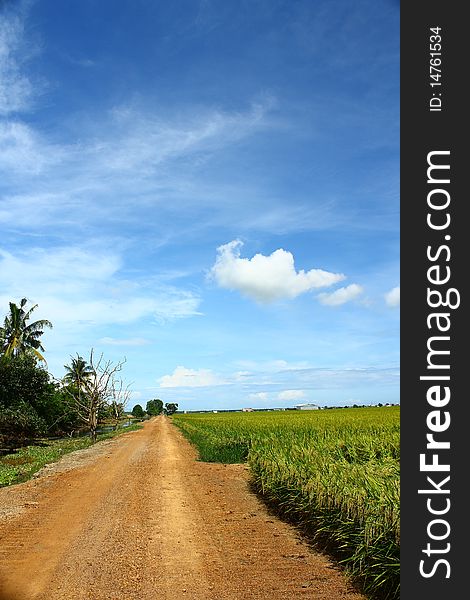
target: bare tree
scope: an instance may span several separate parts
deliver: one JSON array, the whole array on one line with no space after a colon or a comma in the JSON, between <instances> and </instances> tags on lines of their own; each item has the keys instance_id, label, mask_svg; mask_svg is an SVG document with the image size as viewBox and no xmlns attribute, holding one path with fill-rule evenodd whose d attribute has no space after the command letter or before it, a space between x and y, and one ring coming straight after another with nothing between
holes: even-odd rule
<instances>
[{"instance_id":1,"label":"bare tree","mask_svg":"<svg viewBox=\"0 0 470 600\"><path fill-rule=\"evenodd\" d=\"M109 360L104 360L102 353L97 360L92 348L88 365L88 376L80 379L80 385L69 384L64 387L70 397L79 417L88 427L92 441L96 441L99 413L113 402L117 405L129 397L130 392L117 376L126 360L115 363Z\"/></svg>"},{"instance_id":2,"label":"bare tree","mask_svg":"<svg viewBox=\"0 0 470 600\"><path fill-rule=\"evenodd\" d=\"M121 379L113 381L114 388L113 393L113 398L110 403L109 407L110 411L110 414L115 421L115 425L117 426L124 413L124 409L129 400L131 396L130 384L124 387L124 383Z\"/></svg>"}]
</instances>

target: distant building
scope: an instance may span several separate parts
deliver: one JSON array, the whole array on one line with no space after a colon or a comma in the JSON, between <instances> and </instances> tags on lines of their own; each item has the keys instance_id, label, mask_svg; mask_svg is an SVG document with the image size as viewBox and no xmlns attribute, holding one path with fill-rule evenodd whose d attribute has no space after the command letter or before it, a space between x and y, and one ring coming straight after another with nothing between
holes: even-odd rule
<instances>
[{"instance_id":1,"label":"distant building","mask_svg":"<svg viewBox=\"0 0 470 600\"><path fill-rule=\"evenodd\" d=\"M298 410L318 410L320 407L318 405L311 403L302 403L304 404L299 404L295 406L295 409Z\"/></svg>"},{"instance_id":2,"label":"distant building","mask_svg":"<svg viewBox=\"0 0 470 600\"><path fill-rule=\"evenodd\" d=\"M242 412L254 412L254 409L250 407L245 407L247 408L242 408Z\"/></svg>"}]
</instances>

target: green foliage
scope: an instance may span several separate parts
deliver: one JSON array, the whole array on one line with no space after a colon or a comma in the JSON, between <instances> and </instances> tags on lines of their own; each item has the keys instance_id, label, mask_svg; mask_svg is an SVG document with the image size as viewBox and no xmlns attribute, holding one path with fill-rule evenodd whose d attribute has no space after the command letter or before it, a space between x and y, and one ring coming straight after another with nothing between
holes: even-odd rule
<instances>
[{"instance_id":1,"label":"green foliage","mask_svg":"<svg viewBox=\"0 0 470 600\"><path fill-rule=\"evenodd\" d=\"M0 362L0 405L6 407L12 406L19 402L23 402L34 406L43 401L44 396L51 394L55 389L46 370L38 366L33 357L24 355L6 360Z\"/></svg>"},{"instance_id":2,"label":"green foliage","mask_svg":"<svg viewBox=\"0 0 470 600\"><path fill-rule=\"evenodd\" d=\"M76 416L64 395L52 381L47 371L37 364L33 356L26 354L0 361L0 435L4 443L10 444L14 442L19 443L23 440L47 433L51 434L69 430L75 428Z\"/></svg>"},{"instance_id":3,"label":"green foliage","mask_svg":"<svg viewBox=\"0 0 470 600\"><path fill-rule=\"evenodd\" d=\"M174 414L177 411L178 407L178 403L165 403L165 407L164 410L165 414L170 415Z\"/></svg>"},{"instance_id":4,"label":"green foliage","mask_svg":"<svg viewBox=\"0 0 470 600\"><path fill-rule=\"evenodd\" d=\"M0 410L0 439L3 444L21 443L26 439L35 437L45 433L47 428L45 420L40 417L31 405L25 403L20 401L13 406Z\"/></svg>"},{"instance_id":5,"label":"green foliage","mask_svg":"<svg viewBox=\"0 0 470 600\"><path fill-rule=\"evenodd\" d=\"M152 399L154 400L149 400L146 405L146 412L151 416L155 416L161 414L163 411L163 402L159 399Z\"/></svg>"},{"instance_id":6,"label":"green foliage","mask_svg":"<svg viewBox=\"0 0 470 600\"><path fill-rule=\"evenodd\" d=\"M124 404L113 399L109 405L106 412L106 416L118 422L119 420L123 418L124 414Z\"/></svg>"},{"instance_id":7,"label":"green foliage","mask_svg":"<svg viewBox=\"0 0 470 600\"><path fill-rule=\"evenodd\" d=\"M399 407L302 412L233 413L174 415L173 420L198 448L201 459L228 462L248 460L256 489L281 513L303 527L314 541L338 556L353 576L362 582L364 590L378 598L393 600L399 598L399 561L400 539L399 512Z\"/></svg>"},{"instance_id":8,"label":"green foliage","mask_svg":"<svg viewBox=\"0 0 470 600\"><path fill-rule=\"evenodd\" d=\"M37 308L37 304L26 310L27 299L23 298L20 302L19 306L12 302L9 303L9 312L5 317L3 327L0 327L0 358L5 359L19 356L23 354L33 355L36 359L46 362L39 350L45 351L41 344L40 339L44 332L45 327L52 328L52 324L47 320L39 320L28 324L32 312Z\"/></svg>"},{"instance_id":9,"label":"green foliage","mask_svg":"<svg viewBox=\"0 0 470 600\"><path fill-rule=\"evenodd\" d=\"M91 350L89 364L78 354L66 368L66 374L61 384L53 382L45 369L39 366L37 361L46 362L39 350L44 350L40 341L44 328L53 326L46 320L29 322L36 305L26 309L27 299L23 298L18 305L9 302L9 311L0 330L0 441L5 444L20 444L38 435L63 433L77 428L84 423L89 426L91 437L95 439L98 422L109 417L111 412L114 419L119 420L130 392L116 376L125 360L114 365L109 361L104 361L102 355L97 361Z\"/></svg>"},{"instance_id":10,"label":"green foliage","mask_svg":"<svg viewBox=\"0 0 470 600\"><path fill-rule=\"evenodd\" d=\"M145 415L145 413L141 405L139 404L138 404L134 406L132 410L132 415L136 418L143 418Z\"/></svg>"},{"instance_id":11,"label":"green foliage","mask_svg":"<svg viewBox=\"0 0 470 600\"><path fill-rule=\"evenodd\" d=\"M65 383L69 384L82 389L85 387L85 383L93 376L93 369L78 353L76 358L71 358L71 365L64 365L66 373L63 379Z\"/></svg>"}]
</instances>

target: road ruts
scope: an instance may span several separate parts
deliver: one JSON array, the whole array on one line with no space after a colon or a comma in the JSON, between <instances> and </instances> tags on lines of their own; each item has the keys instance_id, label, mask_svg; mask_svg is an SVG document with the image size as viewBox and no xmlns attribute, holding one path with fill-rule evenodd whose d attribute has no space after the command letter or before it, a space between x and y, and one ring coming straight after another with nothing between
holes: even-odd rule
<instances>
[{"instance_id":1,"label":"road ruts","mask_svg":"<svg viewBox=\"0 0 470 600\"><path fill-rule=\"evenodd\" d=\"M325 557L312 551L296 534L291 527L269 514L263 504L249 491L247 466L198 463L194 450L167 418L162 416L147 422L141 431L128 433L83 453L83 462L67 470L52 469L44 475L21 485L0 489L0 505L6 515L0 522L0 600L238 600L258 599L275 600L366 600L351 587L341 572Z\"/></svg>"}]
</instances>

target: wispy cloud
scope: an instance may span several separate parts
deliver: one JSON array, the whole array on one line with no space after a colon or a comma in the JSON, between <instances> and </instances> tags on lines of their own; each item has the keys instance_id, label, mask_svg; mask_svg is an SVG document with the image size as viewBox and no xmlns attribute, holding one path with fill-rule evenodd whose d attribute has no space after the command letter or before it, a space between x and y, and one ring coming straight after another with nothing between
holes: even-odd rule
<instances>
[{"instance_id":1,"label":"wispy cloud","mask_svg":"<svg viewBox=\"0 0 470 600\"><path fill-rule=\"evenodd\" d=\"M8 295L0 295L0 303L5 306L14 298L26 297L40 305L41 313L56 323L79 324L120 324L133 322L144 317L152 317L159 322L197 315L200 301L192 292L169 286L159 285L149 287L137 281L127 281L120 272L122 260L118 254L99 248L61 247L48 249L34 248L14 254L0 249L0 278Z\"/></svg>"},{"instance_id":2,"label":"wispy cloud","mask_svg":"<svg viewBox=\"0 0 470 600\"><path fill-rule=\"evenodd\" d=\"M270 395L266 392L258 392L256 393L251 393L249 394L249 398L253 400L259 400L264 401L268 400L269 396Z\"/></svg>"},{"instance_id":3,"label":"wispy cloud","mask_svg":"<svg viewBox=\"0 0 470 600\"><path fill-rule=\"evenodd\" d=\"M368 385L368 384L397 385L399 382L399 368L385 368L363 367L365 368L323 369L314 369L316 368L301 370L296 373L297 381L308 385L310 389L336 389Z\"/></svg>"},{"instance_id":4,"label":"wispy cloud","mask_svg":"<svg viewBox=\"0 0 470 600\"><path fill-rule=\"evenodd\" d=\"M99 344L114 346L143 346L149 344L149 340L141 338L118 339L110 337L104 337L99 340Z\"/></svg>"},{"instance_id":5,"label":"wispy cloud","mask_svg":"<svg viewBox=\"0 0 470 600\"><path fill-rule=\"evenodd\" d=\"M0 16L0 117L19 111L24 110L29 107L33 93L33 87L30 81L21 71L21 63L26 54L26 43L24 37L24 25L20 14L7 13L5 10Z\"/></svg>"},{"instance_id":6,"label":"wispy cloud","mask_svg":"<svg viewBox=\"0 0 470 600\"><path fill-rule=\"evenodd\" d=\"M293 254L282 249L278 249L268 256L257 254L251 258L240 258L240 250L243 244L239 239L218 247L216 261L210 272L210 276L214 279L220 287L239 291L243 294L262 303L266 303L285 298L294 298L303 293L313 289L330 286L346 277L342 274L337 274L318 269L296 271Z\"/></svg>"},{"instance_id":7,"label":"wispy cloud","mask_svg":"<svg viewBox=\"0 0 470 600\"><path fill-rule=\"evenodd\" d=\"M302 390L285 390L278 393L277 397L279 400L286 401L297 400L301 399L305 397L305 392Z\"/></svg>"},{"instance_id":8,"label":"wispy cloud","mask_svg":"<svg viewBox=\"0 0 470 600\"><path fill-rule=\"evenodd\" d=\"M162 388L185 387L208 387L222 385L226 383L224 379L209 369L202 369L196 370L187 368L183 366L177 366L174 370L172 374L163 376L159 379L160 387Z\"/></svg>"},{"instance_id":9,"label":"wispy cloud","mask_svg":"<svg viewBox=\"0 0 470 600\"><path fill-rule=\"evenodd\" d=\"M69 55L65 55L66 60L68 60L71 64L86 68L90 68L96 66L97 62L94 60L87 58L77 58Z\"/></svg>"},{"instance_id":10,"label":"wispy cloud","mask_svg":"<svg viewBox=\"0 0 470 600\"><path fill-rule=\"evenodd\" d=\"M156 113L132 107L116 107L111 112L111 129L115 139L109 140L102 134L100 140L90 147L90 152L101 158L103 164L114 170L140 169L144 173L164 162L202 152L211 152L227 146L252 134L266 126L265 119L272 102L252 104L247 112L226 112L219 110L193 110L185 117L163 119Z\"/></svg>"},{"instance_id":11,"label":"wispy cloud","mask_svg":"<svg viewBox=\"0 0 470 600\"><path fill-rule=\"evenodd\" d=\"M32 293L37 293L46 289L51 294L77 293L98 285L104 288L106 283L116 274L121 265L121 260L117 255L108 251L75 247L62 247L46 249L39 247L34 247L17 253L9 252L0 249L0 272L2 281L6 282L11 292L15 294L26 285Z\"/></svg>"},{"instance_id":12,"label":"wispy cloud","mask_svg":"<svg viewBox=\"0 0 470 600\"><path fill-rule=\"evenodd\" d=\"M279 392L292 391L298 394L301 390L304 394L306 390L343 389L374 384L389 385L397 385L399 381L399 368L378 368L374 367L354 368L319 368L310 366L302 368L289 368L273 370L267 362L265 370L261 362L257 369L252 371L250 376L246 378L253 385L263 386L264 390L268 389Z\"/></svg>"},{"instance_id":13,"label":"wispy cloud","mask_svg":"<svg viewBox=\"0 0 470 600\"><path fill-rule=\"evenodd\" d=\"M313 367L308 361L292 362L282 359L278 359L266 361L256 361L243 359L236 361L236 365L247 370L242 371L246 376L253 373L263 372L264 373L272 373L307 369Z\"/></svg>"},{"instance_id":14,"label":"wispy cloud","mask_svg":"<svg viewBox=\"0 0 470 600\"><path fill-rule=\"evenodd\" d=\"M12 171L19 174L36 175L44 171L54 165L58 165L66 154L66 149L59 146L54 146L43 140L31 127L20 121L16 120L9 120L7 121L0 121L0 171L10 172Z\"/></svg>"},{"instance_id":15,"label":"wispy cloud","mask_svg":"<svg viewBox=\"0 0 470 600\"><path fill-rule=\"evenodd\" d=\"M271 102L255 103L245 111L204 110L195 108L186 115L159 115L157 111L143 107L116 107L107 114L88 115L88 122L77 130L75 138L64 144L43 133L17 118L0 122L0 171L5 182L11 182L10 192L4 193L5 206L0 218L7 225L39 229L48 223L50 231L77 228L110 228L122 222L146 222L158 211L162 231L168 230L167 224L177 219L179 223L190 215L210 209L214 219L220 218L220 188L217 193L199 177L200 164L210 159L213 154L232 149L235 144L270 126L267 120ZM229 190L232 198L224 207L239 213L240 196L237 190Z\"/></svg>"}]
</instances>

